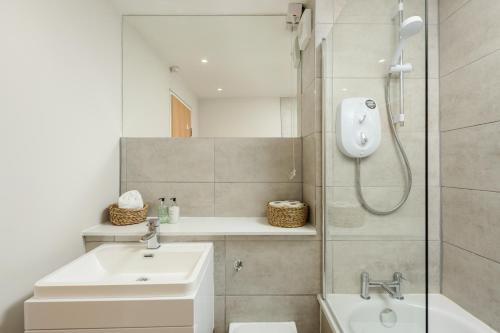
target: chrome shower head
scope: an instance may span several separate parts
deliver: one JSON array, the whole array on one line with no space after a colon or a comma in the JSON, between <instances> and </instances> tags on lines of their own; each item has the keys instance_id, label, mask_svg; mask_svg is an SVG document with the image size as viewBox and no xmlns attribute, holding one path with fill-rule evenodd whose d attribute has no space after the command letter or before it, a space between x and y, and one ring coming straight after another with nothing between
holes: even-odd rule
<instances>
[{"instance_id":1,"label":"chrome shower head","mask_svg":"<svg viewBox=\"0 0 500 333\"><path fill-rule=\"evenodd\" d=\"M400 61L402 52L404 48L404 44L406 40L415 35L422 29L424 24L423 19L419 16L412 16L403 21L400 27L399 34L399 43L393 58L392 65L396 65Z\"/></svg>"},{"instance_id":2,"label":"chrome shower head","mask_svg":"<svg viewBox=\"0 0 500 333\"><path fill-rule=\"evenodd\" d=\"M403 21L400 28L400 38L403 39L407 39L416 34L422 29L423 25L423 19L419 16L412 16Z\"/></svg>"}]
</instances>

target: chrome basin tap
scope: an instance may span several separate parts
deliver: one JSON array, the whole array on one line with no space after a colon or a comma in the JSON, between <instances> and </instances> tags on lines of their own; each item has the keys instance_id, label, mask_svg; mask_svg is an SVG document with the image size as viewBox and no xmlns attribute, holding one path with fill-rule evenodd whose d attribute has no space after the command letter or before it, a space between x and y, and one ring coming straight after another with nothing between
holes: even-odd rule
<instances>
[{"instance_id":1,"label":"chrome basin tap","mask_svg":"<svg viewBox=\"0 0 500 333\"><path fill-rule=\"evenodd\" d=\"M404 298L401 293L401 283L404 279L403 274L399 272L394 272L392 281L378 281L370 280L369 273L365 272L361 272L361 298L368 300L370 297L369 292L370 288L381 288L389 294L393 299L403 300Z\"/></svg>"},{"instance_id":2,"label":"chrome basin tap","mask_svg":"<svg viewBox=\"0 0 500 333\"><path fill-rule=\"evenodd\" d=\"M160 246L159 238L159 234L160 224L158 219L151 219L147 221L148 232L144 235L141 237L140 242L144 242L147 243L147 249L158 249Z\"/></svg>"}]
</instances>

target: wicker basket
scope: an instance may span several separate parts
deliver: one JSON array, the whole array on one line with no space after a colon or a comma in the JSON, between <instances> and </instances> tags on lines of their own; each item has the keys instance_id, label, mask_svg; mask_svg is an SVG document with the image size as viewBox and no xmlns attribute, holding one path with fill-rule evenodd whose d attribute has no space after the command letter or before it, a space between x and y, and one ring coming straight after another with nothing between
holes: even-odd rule
<instances>
[{"instance_id":1,"label":"wicker basket","mask_svg":"<svg viewBox=\"0 0 500 333\"><path fill-rule=\"evenodd\" d=\"M112 204L114 205L110 205L108 209L110 222L115 225L121 225L119 226L137 224L145 221L146 219L149 206L147 203L142 209L125 209L119 208L117 204Z\"/></svg>"},{"instance_id":2,"label":"wicker basket","mask_svg":"<svg viewBox=\"0 0 500 333\"><path fill-rule=\"evenodd\" d=\"M271 206L268 202L267 209L267 215L269 224L279 227L290 228L302 227L306 224L308 215L308 206L304 204L303 206L299 207L277 207Z\"/></svg>"}]
</instances>

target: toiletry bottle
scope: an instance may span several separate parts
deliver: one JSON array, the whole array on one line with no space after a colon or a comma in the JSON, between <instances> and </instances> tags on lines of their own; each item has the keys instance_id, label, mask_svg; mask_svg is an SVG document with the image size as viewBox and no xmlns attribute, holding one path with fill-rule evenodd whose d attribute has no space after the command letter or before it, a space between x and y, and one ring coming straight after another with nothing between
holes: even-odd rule
<instances>
[{"instance_id":1,"label":"toiletry bottle","mask_svg":"<svg viewBox=\"0 0 500 333\"><path fill-rule=\"evenodd\" d=\"M159 198L160 204L159 202L158 213L158 217L159 221L161 224L168 223L169 221L169 208L166 203L165 200L165 198Z\"/></svg>"},{"instance_id":2,"label":"toiletry bottle","mask_svg":"<svg viewBox=\"0 0 500 333\"><path fill-rule=\"evenodd\" d=\"M169 217L169 223L170 223L174 224L179 222L180 210L179 206L177 205L176 198L174 197L170 199L171 201L171 203L168 209Z\"/></svg>"}]
</instances>

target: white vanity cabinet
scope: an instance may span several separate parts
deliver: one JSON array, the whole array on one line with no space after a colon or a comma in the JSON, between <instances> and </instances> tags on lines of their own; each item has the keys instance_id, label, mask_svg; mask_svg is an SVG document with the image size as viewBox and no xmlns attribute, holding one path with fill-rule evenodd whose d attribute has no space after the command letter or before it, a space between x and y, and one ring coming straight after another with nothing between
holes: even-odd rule
<instances>
[{"instance_id":1,"label":"white vanity cabinet","mask_svg":"<svg viewBox=\"0 0 500 333\"><path fill-rule=\"evenodd\" d=\"M175 243L162 245L159 250L146 250L144 246L117 244L100 246L44 278L35 284L34 297L25 302L25 333L201 333L212 333L214 326L214 288L213 247L212 243Z\"/></svg>"},{"instance_id":2,"label":"white vanity cabinet","mask_svg":"<svg viewBox=\"0 0 500 333\"><path fill-rule=\"evenodd\" d=\"M193 332L192 327L166 327L162 328L161 327L157 328L125 328L103 329L92 329L58 330L28 331L24 332L31 333L36 333L40 332L47 333L188 333Z\"/></svg>"}]
</instances>

